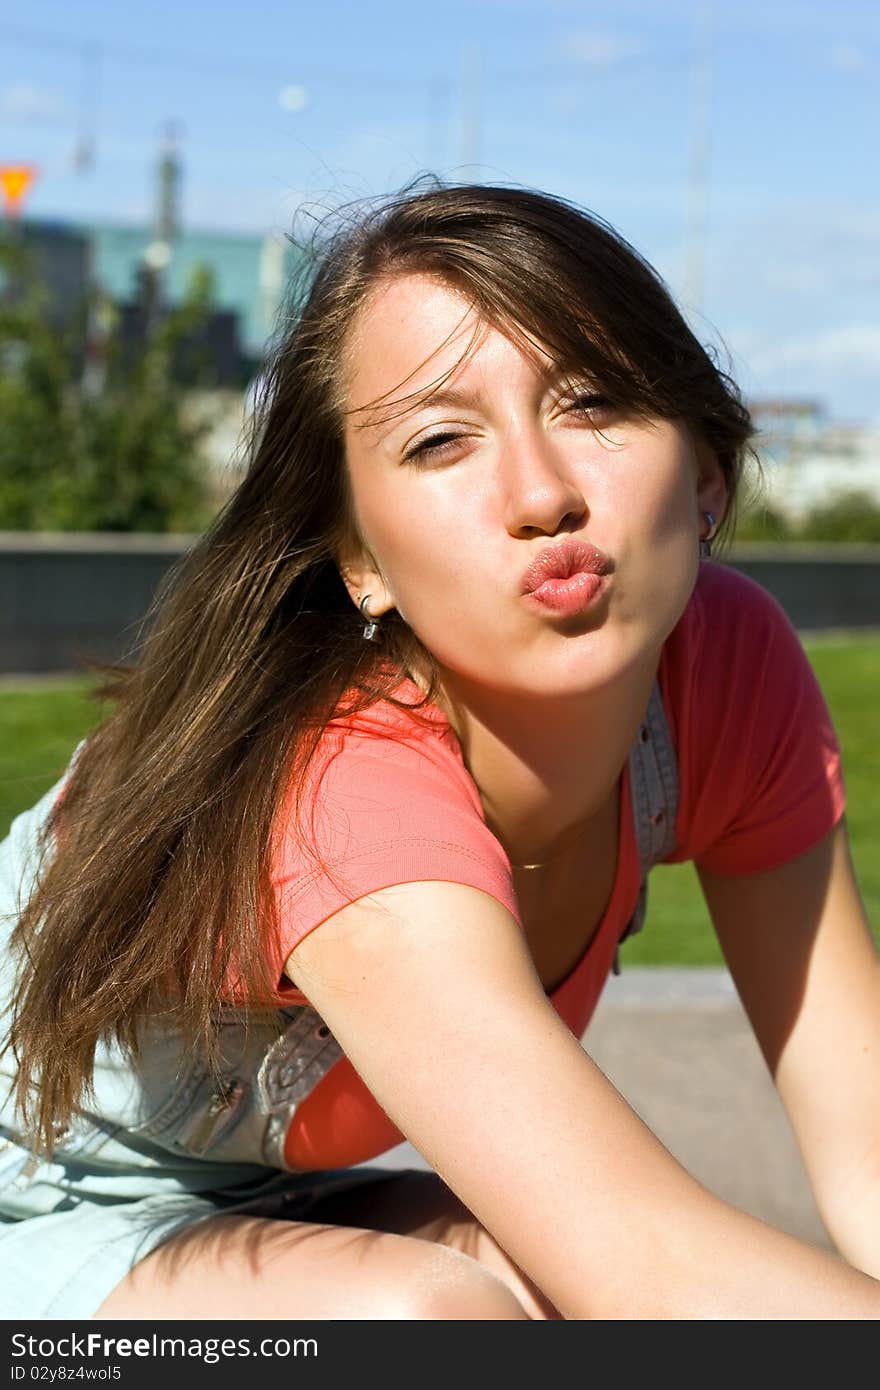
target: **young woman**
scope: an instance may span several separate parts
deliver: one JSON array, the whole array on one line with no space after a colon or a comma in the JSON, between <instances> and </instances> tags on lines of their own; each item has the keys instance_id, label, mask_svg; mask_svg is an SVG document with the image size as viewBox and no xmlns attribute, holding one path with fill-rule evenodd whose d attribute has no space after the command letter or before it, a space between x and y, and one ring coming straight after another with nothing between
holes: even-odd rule
<instances>
[{"instance_id":1,"label":"young woman","mask_svg":"<svg viewBox=\"0 0 880 1390\"><path fill-rule=\"evenodd\" d=\"M179 568L133 667L113 679L114 713L79 749L62 783L14 825L2 854L9 1004L0 1239L7 1317L426 1318L875 1318L880 1309L880 972L848 856L839 751L823 700L790 624L762 589L704 556L732 504L752 426L735 389L691 333L655 273L610 227L554 197L500 187L432 187L396 198L328 240L274 361L250 471L223 513ZM682 1170L603 1076L578 1043L626 932L640 925L645 874L656 860L694 860L725 955L798 1137L820 1209L842 1258L814 1249L724 1204ZM422 1152L437 1175L358 1168L404 1136Z\"/></svg>"}]
</instances>

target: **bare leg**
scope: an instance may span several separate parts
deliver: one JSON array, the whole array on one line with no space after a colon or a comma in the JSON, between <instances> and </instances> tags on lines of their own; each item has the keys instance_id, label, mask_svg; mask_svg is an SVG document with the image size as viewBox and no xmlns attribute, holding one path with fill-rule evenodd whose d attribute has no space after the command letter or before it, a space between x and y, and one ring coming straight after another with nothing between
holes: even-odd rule
<instances>
[{"instance_id":1,"label":"bare leg","mask_svg":"<svg viewBox=\"0 0 880 1390\"><path fill-rule=\"evenodd\" d=\"M409 1174L370 1186L358 1200L356 1191L319 1202L308 1223L234 1215L209 1218L176 1235L140 1262L108 1296L94 1316L104 1319L417 1319L516 1320L557 1315L441 1181L429 1174Z\"/></svg>"},{"instance_id":2,"label":"bare leg","mask_svg":"<svg viewBox=\"0 0 880 1390\"><path fill-rule=\"evenodd\" d=\"M436 1174L424 1172L409 1172L365 1189L354 1188L330 1195L317 1202L310 1217L337 1226L357 1226L424 1239L459 1251L477 1261L504 1281L512 1291L530 1319L560 1319L560 1315L554 1306L527 1277Z\"/></svg>"}]
</instances>

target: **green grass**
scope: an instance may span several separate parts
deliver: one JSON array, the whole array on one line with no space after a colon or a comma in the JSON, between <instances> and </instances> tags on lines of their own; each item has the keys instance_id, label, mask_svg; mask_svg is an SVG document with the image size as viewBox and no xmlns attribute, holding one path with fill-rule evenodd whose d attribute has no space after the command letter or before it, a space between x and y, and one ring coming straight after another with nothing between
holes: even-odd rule
<instances>
[{"instance_id":1,"label":"green grass","mask_svg":"<svg viewBox=\"0 0 880 1390\"><path fill-rule=\"evenodd\" d=\"M880 720L877 713L880 690L880 637L817 637L803 641L829 706L841 742L847 790L847 820L856 872L875 934L880 940L880 857L877 852L880 821ZM721 965L722 959L692 864L658 866L650 876L648 916L642 933L626 942L622 949L623 964Z\"/></svg>"},{"instance_id":2,"label":"green grass","mask_svg":"<svg viewBox=\"0 0 880 1390\"><path fill-rule=\"evenodd\" d=\"M100 720L100 707L87 696L94 682L89 677L0 689L0 839L5 835L14 816L34 803L61 776L75 744Z\"/></svg>"},{"instance_id":3,"label":"green grass","mask_svg":"<svg viewBox=\"0 0 880 1390\"><path fill-rule=\"evenodd\" d=\"M880 820L880 723L877 712L880 683L880 637L813 638L804 642L828 702L841 740L848 793L848 821L856 870L875 933L880 929L880 856L877 851ZM56 683L0 690L0 838L5 835L13 816L35 802L60 775L75 744L97 722L101 711L88 697L90 680L83 678ZM624 964L719 965L721 957L691 864L659 867L651 874L648 919L643 933L624 944Z\"/></svg>"}]
</instances>

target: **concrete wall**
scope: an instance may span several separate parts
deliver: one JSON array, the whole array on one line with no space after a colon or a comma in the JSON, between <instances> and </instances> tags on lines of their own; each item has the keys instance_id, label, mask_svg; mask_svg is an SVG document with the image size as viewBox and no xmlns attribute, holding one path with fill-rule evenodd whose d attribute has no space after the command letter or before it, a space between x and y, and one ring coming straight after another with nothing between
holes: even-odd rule
<instances>
[{"instance_id":1,"label":"concrete wall","mask_svg":"<svg viewBox=\"0 0 880 1390\"><path fill-rule=\"evenodd\" d=\"M0 673L39 673L77 669L86 655L103 660L119 659L130 644L161 578L192 543L193 537L179 536L0 533ZM742 545L726 561L753 577L778 598L794 623L802 631L835 628L880 627L880 546L767 547Z\"/></svg>"},{"instance_id":2,"label":"concrete wall","mask_svg":"<svg viewBox=\"0 0 880 1390\"><path fill-rule=\"evenodd\" d=\"M807 631L841 628L880 627L880 546L839 544L770 546L743 543L733 549L726 561L754 579L777 598L797 629Z\"/></svg>"},{"instance_id":3,"label":"concrete wall","mask_svg":"<svg viewBox=\"0 0 880 1390\"><path fill-rule=\"evenodd\" d=\"M191 543L189 536L39 535L0 533L0 673L38 673L79 669L85 656L105 660L118 660L134 640L138 626L163 576Z\"/></svg>"}]
</instances>

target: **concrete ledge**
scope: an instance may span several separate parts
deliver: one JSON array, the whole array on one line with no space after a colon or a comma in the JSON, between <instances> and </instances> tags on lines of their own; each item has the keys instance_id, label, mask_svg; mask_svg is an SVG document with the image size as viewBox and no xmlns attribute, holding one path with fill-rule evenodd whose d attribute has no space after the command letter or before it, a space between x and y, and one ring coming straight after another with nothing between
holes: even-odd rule
<instances>
[{"instance_id":1,"label":"concrete ledge","mask_svg":"<svg viewBox=\"0 0 880 1390\"><path fill-rule=\"evenodd\" d=\"M645 967L627 967L625 962L620 976L610 975L598 1008L635 1009L728 1008L739 1001L732 979L726 970L709 968Z\"/></svg>"},{"instance_id":2,"label":"concrete ledge","mask_svg":"<svg viewBox=\"0 0 880 1390\"><path fill-rule=\"evenodd\" d=\"M583 1042L588 1053L662 1142L695 1178L733 1205L813 1244L833 1248L815 1205L794 1135L746 1016L727 972L712 970L624 969L622 976L610 979Z\"/></svg>"},{"instance_id":3,"label":"concrete ledge","mask_svg":"<svg viewBox=\"0 0 880 1390\"><path fill-rule=\"evenodd\" d=\"M692 1175L727 1202L803 1240L830 1250L833 1246L816 1209L794 1136L729 975L724 970L624 968L622 975L610 979L583 1042L587 1052L655 1134ZM377 1160L385 1167L428 1166L408 1143Z\"/></svg>"},{"instance_id":4,"label":"concrete ledge","mask_svg":"<svg viewBox=\"0 0 880 1390\"><path fill-rule=\"evenodd\" d=\"M136 639L151 600L171 568L191 548L196 538L188 534L0 533L0 673L79 671L89 658L112 662L124 656ZM718 559L750 576L776 597L797 629L806 633L830 629L873 630L880 626L880 546L847 545L779 546L738 546Z\"/></svg>"}]
</instances>

